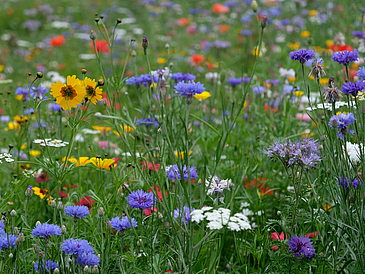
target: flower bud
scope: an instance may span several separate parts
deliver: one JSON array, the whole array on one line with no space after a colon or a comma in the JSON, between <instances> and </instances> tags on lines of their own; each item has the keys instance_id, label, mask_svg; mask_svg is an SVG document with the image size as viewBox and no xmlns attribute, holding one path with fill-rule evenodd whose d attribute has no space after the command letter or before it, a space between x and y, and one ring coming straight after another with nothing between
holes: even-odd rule
<instances>
[{"instance_id":1,"label":"flower bud","mask_svg":"<svg viewBox=\"0 0 365 274\"><path fill-rule=\"evenodd\" d=\"M106 228L109 230L113 229L112 228L111 222L109 219L106 223Z\"/></svg>"},{"instance_id":2,"label":"flower bud","mask_svg":"<svg viewBox=\"0 0 365 274\"><path fill-rule=\"evenodd\" d=\"M136 52L133 50L131 53L132 58L133 57L136 57Z\"/></svg>"},{"instance_id":3,"label":"flower bud","mask_svg":"<svg viewBox=\"0 0 365 274\"><path fill-rule=\"evenodd\" d=\"M60 211L64 210L63 209L63 205L61 201L60 200L57 206L57 209Z\"/></svg>"},{"instance_id":4,"label":"flower bud","mask_svg":"<svg viewBox=\"0 0 365 274\"><path fill-rule=\"evenodd\" d=\"M23 233L21 232L18 237L17 240L19 240L20 243L23 243L25 241L25 237Z\"/></svg>"},{"instance_id":5,"label":"flower bud","mask_svg":"<svg viewBox=\"0 0 365 274\"><path fill-rule=\"evenodd\" d=\"M256 13L258 8L258 4L257 4L256 0L253 0L251 4L251 9Z\"/></svg>"},{"instance_id":6,"label":"flower bud","mask_svg":"<svg viewBox=\"0 0 365 274\"><path fill-rule=\"evenodd\" d=\"M17 214L15 210L13 210L15 209L11 210L10 215L13 217L15 217Z\"/></svg>"},{"instance_id":7,"label":"flower bud","mask_svg":"<svg viewBox=\"0 0 365 274\"><path fill-rule=\"evenodd\" d=\"M13 253L10 253L9 256L10 259L14 258L13 257Z\"/></svg>"},{"instance_id":8,"label":"flower bud","mask_svg":"<svg viewBox=\"0 0 365 274\"><path fill-rule=\"evenodd\" d=\"M55 268L53 272L55 274L59 274L60 273L58 268Z\"/></svg>"},{"instance_id":9,"label":"flower bud","mask_svg":"<svg viewBox=\"0 0 365 274\"><path fill-rule=\"evenodd\" d=\"M31 197L33 193L32 186L28 186L28 187L25 192L25 196L27 197Z\"/></svg>"},{"instance_id":10,"label":"flower bud","mask_svg":"<svg viewBox=\"0 0 365 274\"><path fill-rule=\"evenodd\" d=\"M41 260L42 259L44 255L42 251L40 251L38 252L38 256Z\"/></svg>"},{"instance_id":11,"label":"flower bud","mask_svg":"<svg viewBox=\"0 0 365 274\"><path fill-rule=\"evenodd\" d=\"M123 21L119 18L117 18L117 24L123 23L121 22Z\"/></svg>"},{"instance_id":12,"label":"flower bud","mask_svg":"<svg viewBox=\"0 0 365 274\"><path fill-rule=\"evenodd\" d=\"M14 227L14 233L17 237L19 234L19 229L16 227Z\"/></svg>"},{"instance_id":13,"label":"flower bud","mask_svg":"<svg viewBox=\"0 0 365 274\"><path fill-rule=\"evenodd\" d=\"M100 18L96 18L94 19L97 24L100 20Z\"/></svg>"},{"instance_id":14,"label":"flower bud","mask_svg":"<svg viewBox=\"0 0 365 274\"><path fill-rule=\"evenodd\" d=\"M62 225L61 229L61 233L64 234L66 233L66 229L65 225Z\"/></svg>"},{"instance_id":15,"label":"flower bud","mask_svg":"<svg viewBox=\"0 0 365 274\"><path fill-rule=\"evenodd\" d=\"M265 28L267 24L267 19L268 21L267 16L263 16L261 20L260 21L261 28L264 29Z\"/></svg>"},{"instance_id":16,"label":"flower bud","mask_svg":"<svg viewBox=\"0 0 365 274\"><path fill-rule=\"evenodd\" d=\"M326 139L326 135L323 135L320 137L321 141L325 141Z\"/></svg>"},{"instance_id":17,"label":"flower bud","mask_svg":"<svg viewBox=\"0 0 365 274\"><path fill-rule=\"evenodd\" d=\"M148 37L144 36L142 42L142 46L144 50L144 54L146 55L147 54L148 42L147 38Z\"/></svg>"},{"instance_id":18,"label":"flower bud","mask_svg":"<svg viewBox=\"0 0 365 274\"><path fill-rule=\"evenodd\" d=\"M37 72L37 78L42 78L43 77L43 73L41 72Z\"/></svg>"},{"instance_id":19,"label":"flower bud","mask_svg":"<svg viewBox=\"0 0 365 274\"><path fill-rule=\"evenodd\" d=\"M37 221L35 226L41 225L41 222L39 221Z\"/></svg>"},{"instance_id":20,"label":"flower bud","mask_svg":"<svg viewBox=\"0 0 365 274\"><path fill-rule=\"evenodd\" d=\"M98 266L95 265L92 270L92 273L99 273Z\"/></svg>"},{"instance_id":21,"label":"flower bud","mask_svg":"<svg viewBox=\"0 0 365 274\"><path fill-rule=\"evenodd\" d=\"M165 46L166 49L170 49L168 48L170 47L168 43L166 43Z\"/></svg>"},{"instance_id":22,"label":"flower bud","mask_svg":"<svg viewBox=\"0 0 365 274\"><path fill-rule=\"evenodd\" d=\"M55 209L57 205L55 200L52 200L50 203L51 208L54 209Z\"/></svg>"},{"instance_id":23,"label":"flower bud","mask_svg":"<svg viewBox=\"0 0 365 274\"><path fill-rule=\"evenodd\" d=\"M90 38L91 40L95 40L96 38L96 34L94 30L91 30L90 34Z\"/></svg>"},{"instance_id":24,"label":"flower bud","mask_svg":"<svg viewBox=\"0 0 365 274\"><path fill-rule=\"evenodd\" d=\"M84 273L89 273L89 269L87 265L84 267Z\"/></svg>"},{"instance_id":25,"label":"flower bud","mask_svg":"<svg viewBox=\"0 0 365 274\"><path fill-rule=\"evenodd\" d=\"M33 244L33 248L36 253L38 253L40 250L39 246L37 244Z\"/></svg>"},{"instance_id":26,"label":"flower bud","mask_svg":"<svg viewBox=\"0 0 365 274\"><path fill-rule=\"evenodd\" d=\"M312 36L308 36L307 41L308 45L312 45L313 41L313 40Z\"/></svg>"},{"instance_id":27,"label":"flower bud","mask_svg":"<svg viewBox=\"0 0 365 274\"><path fill-rule=\"evenodd\" d=\"M82 69L81 70L82 74L86 74L87 72L88 71L84 68Z\"/></svg>"},{"instance_id":28,"label":"flower bud","mask_svg":"<svg viewBox=\"0 0 365 274\"><path fill-rule=\"evenodd\" d=\"M103 79L99 79L98 82L99 87L100 86L104 86L105 83Z\"/></svg>"},{"instance_id":29,"label":"flower bud","mask_svg":"<svg viewBox=\"0 0 365 274\"><path fill-rule=\"evenodd\" d=\"M103 208L104 207L100 207L98 210L98 214L101 219L104 215L105 213L105 212Z\"/></svg>"}]
</instances>

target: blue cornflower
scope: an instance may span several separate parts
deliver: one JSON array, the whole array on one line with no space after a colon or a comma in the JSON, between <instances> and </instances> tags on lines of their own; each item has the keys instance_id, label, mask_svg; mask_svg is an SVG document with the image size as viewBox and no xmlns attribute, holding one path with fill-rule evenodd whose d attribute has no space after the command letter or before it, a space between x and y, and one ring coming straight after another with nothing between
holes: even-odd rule
<instances>
[{"instance_id":1,"label":"blue cornflower","mask_svg":"<svg viewBox=\"0 0 365 274\"><path fill-rule=\"evenodd\" d=\"M180 82L176 83L178 84L174 86L176 92L177 92L181 95L179 96L187 97L191 97L194 95L203 93L205 90L204 84L199 83L201 82L194 83L196 82L191 82L189 81L188 83Z\"/></svg>"},{"instance_id":2,"label":"blue cornflower","mask_svg":"<svg viewBox=\"0 0 365 274\"><path fill-rule=\"evenodd\" d=\"M257 86L253 87L253 92L256 94L263 94L263 93L265 89L263 86Z\"/></svg>"},{"instance_id":3,"label":"blue cornflower","mask_svg":"<svg viewBox=\"0 0 365 274\"><path fill-rule=\"evenodd\" d=\"M281 19L281 23L280 21L281 25L286 26L284 25L288 25L292 22L291 21L290 19L283 19L282 21Z\"/></svg>"},{"instance_id":4,"label":"blue cornflower","mask_svg":"<svg viewBox=\"0 0 365 274\"><path fill-rule=\"evenodd\" d=\"M349 95L349 94L353 96L357 96L359 91L361 91L365 89L365 81L360 80L356 82L351 83L353 82L344 83L342 86L342 91L345 95Z\"/></svg>"},{"instance_id":5,"label":"blue cornflower","mask_svg":"<svg viewBox=\"0 0 365 274\"><path fill-rule=\"evenodd\" d=\"M62 109L59 104L55 103L52 103L50 107L50 110L54 112L60 112Z\"/></svg>"},{"instance_id":6,"label":"blue cornflower","mask_svg":"<svg viewBox=\"0 0 365 274\"><path fill-rule=\"evenodd\" d=\"M59 265L55 262L51 260L47 260L45 263L45 272L47 273L51 273L57 268L59 268ZM34 269L38 272L43 272L44 268L44 259L43 262L41 262L37 261L34 265Z\"/></svg>"},{"instance_id":7,"label":"blue cornflower","mask_svg":"<svg viewBox=\"0 0 365 274\"><path fill-rule=\"evenodd\" d=\"M288 242L289 246L291 252L294 252L293 257L295 257L302 258L302 254L303 255L308 258L314 257L313 256L315 252L315 249L313 248L311 240L303 235L298 238L298 236L296 235L290 238Z\"/></svg>"},{"instance_id":8,"label":"blue cornflower","mask_svg":"<svg viewBox=\"0 0 365 274\"><path fill-rule=\"evenodd\" d=\"M365 38L364 32L360 30L361 31L354 31L353 30L352 35L361 39Z\"/></svg>"},{"instance_id":9,"label":"blue cornflower","mask_svg":"<svg viewBox=\"0 0 365 274\"><path fill-rule=\"evenodd\" d=\"M329 124L332 129L338 128L339 130L337 136L338 138L343 139L344 139L345 134L350 133L348 134L352 134L356 131L349 129L348 130L348 126L354 123L356 119L354 116L354 114L352 113L344 114L346 113L342 113L334 115L330 118Z\"/></svg>"},{"instance_id":10,"label":"blue cornflower","mask_svg":"<svg viewBox=\"0 0 365 274\"><path fill-rule=\"evenodd\" d=\"M29 97L29 90L25 88L21 87L18 87L15 92L15 95L22 95L22 99L25 99L29 101L30 100Z\"/></svg>"},{"instance_id":11,"label":"blue cornflower","mask_svg":"<svg viewBox=\"0 0 365 274\"><path fill-rule=\"evenodd\" d=\"M228 41L215 40L213 43L213 46L216 48L223 48L223 49L227 48L231 46L231 43Z\"/></svg>"},{"instance_id":12,"label":"blue cornflower","mask_svg":"<svg viewBox=\"0 0 365 274\"><path fill-rule=\"evenodd\" d=\"M153 126L158 127L159 125L158 120L157 122L157 118L144 118L142 119L137 119L135 123L136 123L137 126L143 125L146 126L150 126L155 125Z\"/></svg>"},{"instance_id":13,"label":"blue cornflower","mask_svg":"<svg viewBox=\"0 0 365 274\"><path fill-rule=\"evenodd\" d=\"M185 221L186 225L191 218L190 214L196 209L192 208L190 211L190 208L188 206L184 206L180 213L180 209L178 207L175 211L174 209L174 219L181 218L181 223L182 225Z\"/></svg>"},{"instance_id":14,"label":"blue cornflower","mask_svg":"<svg viewBox=\"0 0 365 274\"><path fill-rule=\"evenodd\" d=\"M33 108L29 108L24 110L24 114L27 115L34 114L34 109Z\"/></svg>"},{"instance_id":15,"label":"blue cornflower","mask_svg":"<svg viewBox=\"0 0 365 274\"><path fill-rule=\"evenodd\" d=\"M359 55L357 49L352 50L354 51L347 51L347 50L339 52L335 52L332 57L332 59L340 64L342 64L346 66L348 66L350 62L355 61L359 58Z\"/></svg>"},{"instance_id":16,"label":"blue cornflower","mask_svg":"<svg viewBox=\"0 0 365 274\"><path fill-rule=\"evenodd\" d=\"M177 82L188 81L192 81L196 79L196 76L192 74L188 73L184 73L186 74L179 72L171 74L171 79L175 80Z\"/></svg>"},{"instance_id":17,"label":"blue cornflower","mask_svg":"<svg viewBox=\"0 0 365 274\"><path fill-rule=\"evenodd\" d=\"M2 220L0 220L0 234L6 233L5 232L5 226Z\"/></svg>"},{"instance_id":18,"label":"blue cornflower","mask_svg":"<svg viewBox=\"0 0 365 274\"><path fill-rule=\"evenodd\" d=\"M140 84L138 82L138 78L137 76L133 76L125 80L125 83L128 85L136 85Z\"/></svg>"},{"instance_id":19,"label":"blue cornflower","mask_svg":"<svg viewBox=\"0 0 365 274\"><path fill-rule=\"evenodd\" d=\"M182 180L179 168L176 163L175 165L172 165L167 171L167 175L168 179L178 180ZM190 170L190 175L191 179L195 179L199 177L197 173L196 169L194 166L190 167L187 167L185 164L183 168L183 179L185 180L189 180L188 169Z\"/></svg>"},{"instance_id":20,"label":"blue cornflower","mask_svg":"<svg viewBox=\"0 0 365 274\"><path fill-rule=\"evenodd\" d=\"M313 50L301 49L301 50L290 52L290 56L291 60L297 60L301 62L302 64L309 60L314 58L315 56L314 52Z\"/></svg>"},{"instance_id":21,"label":"blue cornflower","mask_svg":"<svg viewBox=\"0 0 365 274\"><path fill-rule=\"evenodd\" d=\"M251 36L252 35L252 31L247 29L243 30L242 30L240 34L244 36Z\"/></svg>"},{"instance_id":22,"label":"blue cornflower","mask_svg":"<svg viewBox=\"0 0 365 274\"><path fill-rule=\"evenodd\" d=\"M365 66L362 67L361 66L357 72L357 75L358 77L363 79L364 81L365 79Z\"/></svg>"},{"instance_id":23,"label":"blue cornflower","mask_svg":"<svg viewBox=\"0 0 365 274\"><path fill-rule=\"evenodd\" d=\"M234 87L241 84L242 80L242 78L237 78L231 77L227 79L226 82Z\"/></svg>"},{"instance_id":24,"label":"blue cornflower","mask_svg":"<svg viewBox=\"0 0 365 274\"><path fill-rule=\"evenodd\" d=\"M189 13L195 15L195 14L199 14L200 10L198 9L191 8L190 10L189 8Z\"/></svg>"},{"instance_id":25,"label":"blue cornflower","mask_svg":"<svg viewBox=\"0 0 365 274\"><path fill-rule=\"evenodd\" d=\"M42 99L47 92L48 94L49 90L47 88L40 86L38 88L32 87L30 90L30 94L32 99L37 98L35 97Z\"/></svg>"},{"instance_id":26,"label":"blue cornflower","mask_svg":"<svg viewBox=\"0 0 365 274\"><path fill-rule=\"evenodd\" d=\"M86 240L80 239L75 239L71 238L66 240L61 244L62 250L64 252L68 255L77 255L81 253L94 253L94 250Z\"/></svg>"},{"instance_id":27,"label":"blue cornflower","mask_svg":"<svg viewBox=\"0 0 365 274\"><path fill-rule=\"evenodd\" d=\"M49 125L46 123L42 123L40 124L41 128L47 127ZM35 128L39 128L39 124L38 123L34 123L31 125Z\"/></svg>"},{"instance_id":28,"label":"blue cornflower","mask_svg":"<svg viewBox=\"0 0 365 274\"><path fill-rule=\"evenodd\" d=\"M61 235L61 228L57 225L45 223L41 224L40 224L35 227L32 232L33 237L41 237L48 238L52 235L57 236Z\"/></svg>"},{"instance_id":29,"label":"blue cornflower","mask_svg":"<svg viewBox=\"0 0 365 274\"><path fill-rule=\"evenodd\" d=\"M151 75L149 74L143 74L138 77L136 76L131 77L127 79L126 80L126 84L129 85L137 85L135 86L143 85L147 88L152 84ZM153 82L156 83L158 82L158 77L154 76L153 77Z\"/></svg>"},{"instance_id":30,"label":"blue cornflower","mask_svg":"<svg viewBox=\"0 0 365 274\"><path fill-rule=\"evenodd\" d=\"M154 201L153 192L151 192L147 193L142 190L138 190L136 191L132 191L127 198L127 200L129 204L132 208L136 208L143 209L152 207Z\"/></svg>"},{"instance_id":31,"label":"blue cornflower","mask_svg":"<svg viewBox=\"0 0 365 274\"><path fill-rule=\"evenodd\" d=\"M294 87L291 85L285 85L283 89L283 93L286 94L290 94L293 90L294 92Z\"/></svg>"},{"instance_id":32,"label":"blue cornflower","mask_svg":"<svg viewBox=\"0 0 365 274\"><path fill-rule=\"evenodd\" d=\"M9 245L14 248L16 247L15 242L17 238L17 236L13 235L9 235L6 233L2 233L0 236L0 249L8 249L9 247Z\"/></svg>"},{"instance_id":33,"label":"blue cornflower","mask_svg":"<svg viewBox=\"0 0 365 274\"><path fill-rule=\"evenodd\" d=\"M100 261L99 257L97 255L89 253L80 253L77 258L76 261L77 263L81 264L85 267L86 265L91 266L98 266Z\"/></svg>"},{"instance_id":34,"label":"blue cornflower","mask_svg":"<svg viewBox=\"0 0 365 274\"><path fill-rule=\"evenodd\" d=\"M341 186L346 190L351 185L350 180L348 177L344 178L343 177L339 177L339 181L338 181L337 185ZM353 188L355 188L359 186L360 185L362 185L361 181L358 181L355 177L352 183Z\"/></svg>"},{"instance_id":35,"label":"blue cornflower","mask_svg":"<svg viewBox=\"0 0 365 274\"><path fill-rule=\"evenodd\" d=\"M80 219L86 217L89 213L88 207L84 206L67 206L64 211L65 215L67 215L76 218L74 219L78 218Z\"/></svg>"},{"instance_id":36,"label":"blue cornflower","mask_svg":"<svg viewBox=\"0 0 365 274\"><path fill-rule=\"evenodd\" d=\"M117 217L113 218L111 221L112 228L119 231L121 230L125 230L127 228L131 228L131 225L134 227L138 227L137 222L134 218L131 218L131 224L130 222L127 216L125 216L121 218Z\"/></svg>"}]
</instances>

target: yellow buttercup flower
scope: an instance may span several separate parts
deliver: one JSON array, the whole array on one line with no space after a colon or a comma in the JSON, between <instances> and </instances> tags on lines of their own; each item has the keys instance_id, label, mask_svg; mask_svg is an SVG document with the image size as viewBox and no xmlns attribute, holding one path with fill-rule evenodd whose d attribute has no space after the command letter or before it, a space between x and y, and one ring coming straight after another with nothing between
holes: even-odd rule
<instances>
[{"instance_id":1,"label":"yellow buttercup flower","mask_svg":"<svg viewBox=\"0 0 365 274\"><path fill-rule=\"evenodd\" d=\"M101 134L104 134L104 132L107 132L111 130L111 127L94 126L92 126L93 129L98 130L99 130Z\"/></svg>"},{"instance_id":2,"label":"yellow buttercup flower","mask_svg":"<svg viewBox=\"0 0 365 274\"><path fill-rule=\"evenodd\" d=\"M334 43L333 40L326 40L326 42L325 42L327 47L331 47Z\"/></svg>"},{"instance_id":3,"label":"yellow buttercup flower","mask_svg":"<svg viewBox=\"0 0 365 274\"><path fill-rule=\"evenodd\" d=\"M199 100L204 100L212 96L211 95L209 92L205 91L203 93L194 95L195 98Z\"/></svg>"},{"instance_id":4,"label":"yellow buttercup flower","mask_svg":"<svg viewBox=\"0 0 365 274\"><path fill-rule=\"evenodd\" d=\"M85 88L81 84L79 79L77 79L75 75L71 76L67 76L67 83L66 85L59 81L51 84L51 95L56 99L56 103L60 105L63 110L69 110L74 107L80 104L84 98L86 94Z\"/></svg>"},{"instance_id":5,"label":"yellow buttercup flower","mask_svg":"<svg viewBox=\"0 0 365 274\"><path fill-rule=\"evenodd\" d=\"M20 147L21 150L25 150L23 149L27 148L27 146L28 145L24 144Z\"/></svg>"},{"instance_id":6,"label":"yellow buttercup flower","mask_svg":"<svg viewBox=\"0 0 365 274\"><path fill-rule=\"evenodd\" d=\"M300 97L304 95L304 92L302 91L295 91L294 94L296 97Z\"/></svg>"},{"instance_id":7,"label":"yellow buttercup flower","mask_svg":"<svg viewBox=\"0 0 365 274\"><path fill-rule=\"evenodd\" d=\"M10 130L19 129L20 127L20 125L18 123L14 122L9 122L8 125L8 127L3 130L7 131Z\"/></svg>"},{"instance_id":8,"label":"yellow buttercup flower","mask_svg":"<svg viewBox=\"0 0 365 274\"><path fill-rule=\"evenodd\" d=\"M36 157L40 155L41 153L41 151L37 150L30 150L29 153L31 156Z\"/></svg>"},{"instance_id":9,"label":"yellow buttercup flower","mask_svg":"<svg viewBox=\"0 0 365 274\"><path fill-rule=\"evenodd\" d=\"M100 168L110 170L111 167L115 167L116 165L114 160L112 159L104 159L93 157L91 159L90 157L90 162L94 164L97 168Z\"/></svg>"},{"instance_id":10,"label":"yellow buttercup flower","mask_svg":"<svg viewBox=\"0 0 365 274\"><path fill-rule=\"evenodd\" d=\"M158 58L157 61L157 63L162 64L166 63L167 61L167 59L165 58Z\"/></svg>"},{"instance_id":11,"label":"yellow buttercup flower","mask_svg":"<svg viewBox=\"0 0 365 274\"><path fill-rule=\"evenodd\" d=\"M175 151L175 156L178 157L180 156L180 159L184 159L184 154L185 156L186 151L183 151L179 152ZM190 156L192 154L192 150L191 152L190 150L188 155Z\"/></svg>"},{"instance_id":12,"label":"yellow buttercup flower","mask_svg":"<svg viewBox=\"0 0 365 274\"><path fill-rule=\"evenodd\" d=\"M12 119L16 122L19 123L24 123L22 122L27 123L28 121L28 116L21 116L17 115Z\"/></svg>"},{"instance_id":13,"label":"yellow buttercup flower","mask_svg":"<svg viewBox=\"0 0 365 274\"><path fill-rule=\"evenodd\" d=\"M298 50L300 46L300 43L298 42L294 43L289 43L289 45L290 49L294 50Z\"/></svg>"},{"instance_id":14,"label":"yellow buttercup flower","mask_svg":"<svg viewBox=\"0 0 365 274\"><path fill-rule=\"evenodd\" d=\"M32 189L34 192L34 194L38 196L42 199L44 199L49 192L49 190L47 189L41 189L38 187L32 187Z\"/></svg>"},{"instance_id":15,"label":"yellow buttercup flower","mask_svg":"<svg viewBox=\"0 0 365 274\"><path fill-rule=\"evenodd\" d=\"M323 78L319 79L319 81L321 85L325 85L328 84L329 80L329 78Z\"/></svg>"},{"instance_id":16,"label":"yellow buttercup flower","mask_svg":"<svg viewBox=\"0 0 365 274\"><path fill-rule=\"evenodd\" d=\"M95 105L96 105L97 101L101 101L103 100L102 95L102 89L98 87L95 86L97 86L97 82L93 79L91 79L87 77L86 76L84 82L80 81L85 88L86 90L86 94L89 100Z\"/></svg>"},{"instance_id":17,"label":"yellow buttercup flower","mask_svg":"<svg viewBox=\"0 0 365 274\"><path fill-rule=\"evenodd\" d=\"M306 30L306 31L301 32L302 39L303 38L308 38L306 37L310 36L310 32Z\"/></svg>"},{"instance_id":18,"label":"yellow buttercup flower","mask_svg":"<svg viewBox=\"0 0 365 274\"><path fill-rule=\"evenodd\" d=\"M316 10L312 10L308 13L310 14L308 15L312 17L317 15L318 13L318 11Z\"/></svg>"},{"instance_id":19,"label":"yellow buttercup flower","mask_svg":"<svg viewBox=\"0 0 365 274\"><path fill-rule=\"evenodd\" d=\"M295 83L296 78L294 77L290 77L288 78L289 82L293 83L294 81Z\"/></svg>"}]
</instances>

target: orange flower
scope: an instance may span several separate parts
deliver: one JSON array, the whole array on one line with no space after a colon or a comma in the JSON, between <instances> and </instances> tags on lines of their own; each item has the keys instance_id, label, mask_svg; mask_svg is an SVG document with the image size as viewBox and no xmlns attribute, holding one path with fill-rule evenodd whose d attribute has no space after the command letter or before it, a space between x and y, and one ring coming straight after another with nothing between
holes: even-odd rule
<instances>
[{"instance_id":1,"label":"orange flower","mask_svg":"<svg viewBox=\"0 0 365 274\"><path fill-rule=\"evenodd\" d=\"M219 28L220 31L222 32L226 32L231 28L229 27L231 26L227 25L223 24L225 25L220 25Z\"/></svg>"},{"instance_id":2,"label":"orange flower","mask_svg":"<svg viewBox=\"0 0 365 274\"><path fill-rule=\"evenodd\" d=\"M198 64L201 63L205 61L205 57L201 55L197 54L194 54L191 58L191 62L194 63Z\"/></svg>"},{"instance_id":3,"label":"orange flower","mask_svg":"<svg viewBox=\"0 0 365 274\"><path fill-rule=\"evenodd\" d=\"M180 18L177 20L177 24L180 26L185 26L189 24L189 19L187 18Z\"/></svg>"},{"instance_id":4,"label":"orange flower","mask_svg":"<svg viewBox=\"0 0 365 274\"><path fill-rule=\"evenodd\" d=\"M50 45L54 47L59 47L64 45L65 43L65 37L63 35L59 35L54 37L50 40Z\"/></svg>"},{"instance_id":5,"label":"orange flower","mask_svg":"<svg viewBox=\"0 0 365 274\"><path fill-rule=\"evenodd\" d=\"M106 41L102 40L95 39L95 46L97 50L98 53L102 52L109 53L110 51L108 44ZM94 47L93 42L91 42L90 45L94 52L95 52L95 48Z\"/></svg>"},{"instance_id":6,"label":"orange flower","mask_svg":"<svg viewBox=\"0 0 365 274\"><path fill-rule=\"evenodd\" d=\"M229 8L219 3L217 3L213 5L212 8L213 12L218 14L222 13L226 13L229 12Z\"/></svg>"}]
</instances>

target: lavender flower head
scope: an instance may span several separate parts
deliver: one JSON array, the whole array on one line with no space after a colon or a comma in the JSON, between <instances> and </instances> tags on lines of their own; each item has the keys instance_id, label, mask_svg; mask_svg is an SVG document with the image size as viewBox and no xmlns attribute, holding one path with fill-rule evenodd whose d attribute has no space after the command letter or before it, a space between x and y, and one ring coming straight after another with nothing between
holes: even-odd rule
<instances>
[{"instance_id":1,"label":"lavender flower head","mask_svg":"<svg viewBox=\"0 0 365 274\"><path fill-rule=\"evenodd\" d=\"M309 138L305 138L293 143L290 139L286 140L282 143L279 141L274 142L265 153L267 154L270 159L274 160L278 159L282 162L284 166L288 167L294 165L300 165L309 168L313 168L317 166L322 159L319 154L319 147L317 140Z\"/></svg>"},{"instance_id":2,"label":"lavender flower head","mask_svg":"<svg viewBox=\"0 0 365 274\"><path fill-rule=\"evenodd\" d=\"M47 260L45 263L45 273L53 273L53 271L57 268L59 268L59 265L55 262L51 260ZM44 270L44 260L40 263L38 260L34 265L34 267L35 271L39 272L43 272Z\"/></svg>"},{"instance_id":3,"label":"lavender flower head","mask_svg":"<svg viewBox=\"0 0 365 274\"><path fill-rule=\"evenodd\" d=\"M176 83L178 84L174 86L176 92L177 92L181 95L179 96L187 97L191 97L194 95L203 93L205 90L204 84L199 83L201 82L194 83L196 82L191 82L189 81L188 83L180 82Z\"/></svg>"},{"instance_id":4,"label":"lavender flower head","mask_svg":"<svg viewBox=\"0 0 365 274\"><path fill-rule=\"evenodd\" d=\"M357 49L352 50L354 51L347 51L347 50L339 52L335 52L332 57L333 61L337 62L346 66L348 66L350 62L357 61L357 60L359 57L359 55Z\"/></svg>"},{"instance_id":5,"label":"lavender flower head","mask_svg":"<svg viewBox=\"0 0 365 274\"><path fill-rule=\"evenodd\" d=\"M180 169L184 170L183 171L183 179L188 181L189 177L188 171L190 170L190 175L191 179L195 179L199 177L197 173L196 169L194 166L190 167L188 167L185 165L179 169L179 168L176 163L175 165L173 165L167 169L167 175L168 179L178 180L180 181L182 180L180 172Z\"/></svg>"},{"instance_id":6,"label":"lavender flower head","mask_svg":"<svg viewBox=\"0 0 365 274\"><path fill-rule=\"evenodd\" d=\"M77 255L81 253L94 253L94 250L86 240L80 239L75 239L71 238L66 240L61 244L62 250L64 252L68 255Z\"/></svg>"},{"instance_id":7,"label":"lavender flower head","mask_svg":"<svg viewBox=\"0 0 365 274\"><path fill-rule=\"evenodd\" d=\"M80 219L86 217L89 213L88 207L84 206L67 206L64 211L65 215L67 215L75 218L76 220L77 218Z\"/></svg>"},{"instance_id":8,"label":"lavender flower head","mask_svg":"<svg viewBox=\"0 0 365 274\"><path fill-rule=\"evenodd\" d=\"M290 52L290 56L291 60L297 60L301 62L302 64L315 57L314 51L313 50L301 49L301 50Z\"/></svg>"},{"instance_id":9,"label":"lavender flower head","mask_svg":"<svg viewBox=\"0 0 365 274\"><path fill-rule=\"evenodd\" d=\"M294 252L293 257L303 258L302 255L303 255L308 258L314 257L313 256L315 252L315 249L313 248L311 240L303 235L298 238L298 236L296 235L290 238L288 242L290 251Z\"/></svg>"},{"instance_id":10,"label":"lavender flower head","mask_svg":"<svg viewBox=\"0 0 365 274\"><path fill-rule=\"evenodd\" d=\"M338 181L337 185L341 186L346 190L351 185L350 180L348 177L344 178L343 177L339 177L339 181ZM358 180L355 177L353 181L352 180L352 185L354 189L358 187L360 185L362 185L362 182Z\"/></svg>"},{"instance_id":11,"label":"lavender flower head","mask_svg":"<svg viewBox=\"0 0 365 274\"><path fill-rule=\"evenodd\" d=\"M175 211L174 209L174 219L181 218L181 225L185 222L187 224L189 220L190 222L191 217L190 214L196 209L192 208L190 211L190 208L188 206L184 206L182 211L178 207Z\"/></svg>"},{"instance_id":12,"label":"lavender flower head","mask_svg":"<svg viewBox=\"0 0 365 274\"><path fill-rule=\"evenodd\" d=\"M61 228L57 225L45 223L41 224L40 224L35 227L32 232L33 237L41 237L48 238L52 235L57 236L61 235Z\"/></svg>"},{"instance_id":13,"label":"lavender flower head","mask_svg":"<svg viewBox=\"0 0 365 274\"><path fill-rule=\"evenodd\" d=\"M357 96L359 91L361 92L361 91L365 89L365 81L359 80L359 81L352 83L353 82L344 83L342 86L342 92L346 95L348 95Z\"/></svg>"},{"instance_id":14,"label":"lavender flower head","mask_svg":"<svg viewBox=\"0 0 365 274\"><path fill-rule=\"evenodd\" d=\"M348 128L349 125L353 124L356 119L354 116L354 114L352 113L344 114L346 113L341 113L339 114L333 115L330 119L329 124L332 129L336 129L335 128L339 129L337 136L340 139L344 139L345 134L350 133L348 134L353 134L355 131Z\"/></svg>"},{"instance_id":15,"label":"lavender flower head","mask_svg":"<svg viewBox=\"0 0 365 274\"><path fill-rule=\"evenodd\" d=\"M129 220L127 216L125 216L121 218L117 217L113 218L111 221L112 228L118 231L125 230L126 228L137 227L137 221L133 218L131 218L131 223Z\"/></svg>"},{"instance_id":16,"label":"lavender flower head","mask_svg":"<svg viewBox=\"0 0 365 274\"><path fill-rule=\"evenodd\" d=\"M226 82L234 87L240 84L241 84L242 80L242 78L238 78L230 77L230 78L226 80Z\"/></svg>"},{"instance_id":17,"label":"lavender flower head","mask_svg":"<svg viewBox=\"0 0 365 274\"><path fill-rule=\"evenodd\" d=\"M127 198L127 200L129 204L132 208L137 208L142 209L149 208L153 206L154 198L153 192L151 192L147 193L142 190L138 190L136 191L132 191Z\"/></svg>"},{"instance_id":18,"label":"lavender flower head","mask_svg":"<svg viewBox=\"0 0 365 274\"><path fill-rule=\"evenodd\" d=\"M17 238L17 236L13 235L9 235L5 232L0 235L0 250L4 249L8 249L9 247L9 246L14 248L16 247L15 242Z\"/></svg>"}]
</instances>

